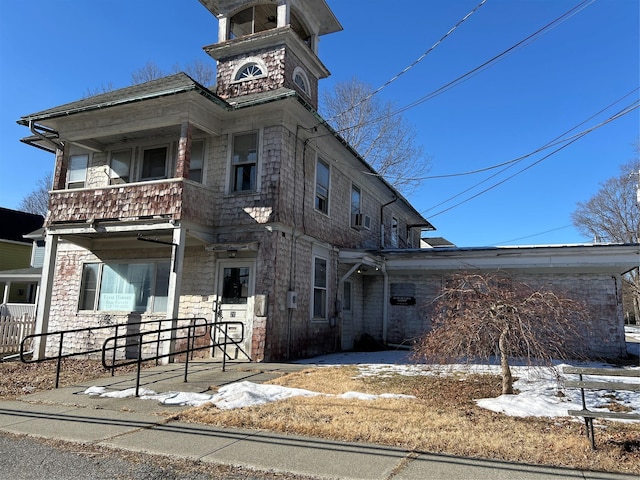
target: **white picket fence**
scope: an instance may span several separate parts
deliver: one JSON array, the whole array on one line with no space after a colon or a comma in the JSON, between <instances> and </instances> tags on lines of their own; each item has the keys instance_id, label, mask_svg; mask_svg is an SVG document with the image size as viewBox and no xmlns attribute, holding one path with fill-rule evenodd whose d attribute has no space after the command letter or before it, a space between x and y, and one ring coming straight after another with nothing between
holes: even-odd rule
<instances>
[{"instance_id":1,"label":"white picket fence","mask_svg":"<svg viewBox=\"0 0 640 480\"><path fill-rule=\"evenodd\" d=\"M0 354L15 353L19 351L22 340L27 336L34 332L35 322L35 306L29 305L24 305L19 308L10 308L17 304L11 305L3 305L3 307L10 307L1 309L0 318Z\"/></svg>"}]
</instances>

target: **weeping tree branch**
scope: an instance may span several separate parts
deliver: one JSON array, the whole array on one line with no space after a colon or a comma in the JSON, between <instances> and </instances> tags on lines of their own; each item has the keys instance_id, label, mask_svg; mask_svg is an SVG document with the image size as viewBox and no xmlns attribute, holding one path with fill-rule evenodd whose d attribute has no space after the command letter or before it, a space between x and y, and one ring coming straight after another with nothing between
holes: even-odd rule
<instances>
[{"instance_id":1,"label":"weeping tree branch","mask_svg":"<svg viewBox=\"0 0 640 480\"><path fill-rule=\"evenodd\" d=\"M501 272L481 274L464 272L452 275L446 279L441 294L436 302L431 330L418 339L414 347L413 356L415 360L433 363L470 362L480 359L488 362L491 357L498 356L500 360L504 394L513 394L513 378L510 367L509 358L518 358L530 365L542 365L553 367L553 360L585 358L581 338L588 334L587 307L582 303L550 289L535 289Z\"/></svg>"}]
</instances>

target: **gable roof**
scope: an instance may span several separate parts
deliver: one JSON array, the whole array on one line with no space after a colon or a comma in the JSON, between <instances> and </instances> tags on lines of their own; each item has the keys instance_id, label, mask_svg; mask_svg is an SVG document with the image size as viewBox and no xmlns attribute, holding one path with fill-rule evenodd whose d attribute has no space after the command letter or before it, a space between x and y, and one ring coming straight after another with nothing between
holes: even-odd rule
<instances>
[{"instance_id":1,"label":"gable roof","mask_svg":"<svg viewBox=\"0 0 640 480\"><path fill-rule=\"evenodd\" d=\"M35 214L8 209L0 207L0 239L30 244L33 241L22 237L42 227L44 222L44 217Z\"/></svg>"}]
</instances>

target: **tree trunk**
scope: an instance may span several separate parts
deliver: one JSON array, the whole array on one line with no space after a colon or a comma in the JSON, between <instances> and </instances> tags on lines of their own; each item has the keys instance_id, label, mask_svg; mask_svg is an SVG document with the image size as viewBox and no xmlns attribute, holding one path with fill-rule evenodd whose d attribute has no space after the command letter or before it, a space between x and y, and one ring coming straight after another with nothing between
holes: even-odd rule
<instances>
[{"instance_id":1,"label":"tree trunk","mask_svg":"<svg viewBox=\"0 0 640 480\"><path fill-rule=\"evenodd\" d=\"M513 394L513 380L508 360L508 354L507 339L508 329L505 329L501 334L499 340L500 360L501 364L502 386L502 394Z\"/></svg>"}]
</instances>

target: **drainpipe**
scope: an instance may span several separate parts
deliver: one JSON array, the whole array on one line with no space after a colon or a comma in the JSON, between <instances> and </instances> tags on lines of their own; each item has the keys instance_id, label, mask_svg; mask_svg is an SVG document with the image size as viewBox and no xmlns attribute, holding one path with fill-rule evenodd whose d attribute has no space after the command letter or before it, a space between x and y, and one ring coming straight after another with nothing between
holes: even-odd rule
<instances>
[{"instance_id":1,"label":"drainpipe","mask_svg":"<svg viewBox=\"0 0 640 480\"><path fill-rule=\"evenodd\" d=\"M386 271L386 265L384 262L381 267L383 275L383 309L382 338L383 345L387 345L388 320L389 314L389 304L388 300L389 296L389 279L388 274Z\"/></svg>"},{"instance_id":2,"label":"drainpipe","mask_svg":"<svg viewBox=\"0 0 640 480\"><path fill-rule=\"evenodd\" d=\"M398 200L398 196L394 194L394 198L390 201L384 204L380 207L380 236L381 234L380 241L380 249L384 249L385 247L385 234L383 216L383 211L385 208Z\"/></svg>"},{"instance_id":3,"label":"drainpipe","mask_svg":"<svg viewBox=\"0 0 640 480\"><path fill-rule=\"evenodd\" d=\"M38 128L42 130L46 133L54 134L58 139L59 137L58 132L43 126L37 126L31 119L29 122L29 128L31 132L45 142L51 145L56 149L60 150L64 150L64 143L52 139L47 137L36 129Z\"/></svg>"}]
</instances>

